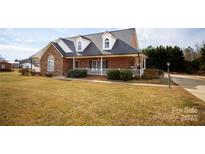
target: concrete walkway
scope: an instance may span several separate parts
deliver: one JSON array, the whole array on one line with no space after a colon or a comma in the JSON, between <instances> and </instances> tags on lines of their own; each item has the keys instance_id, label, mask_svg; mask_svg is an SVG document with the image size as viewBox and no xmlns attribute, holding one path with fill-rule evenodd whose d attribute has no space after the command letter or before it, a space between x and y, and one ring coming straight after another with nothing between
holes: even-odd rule
<instances>
[{"instance_id":1,"label":"concrete walkway","mask_svg":"<svg viewBox=\"0 0 205 154\"><path fill-rule=\"evenodd\" d=\"M192 94L205 102L205 77L200 76L186 75L171 75L172 80L179 85Z\"/></svg>"},{"instance_id":2,"label":"concrete walkway","mask_svg":"<svg viewBox=\"0 0 205 154\"><path fill-rule=\"evenodd\" d=\"M95 83L99 83L114 84L123 84L127 85L140 86L145 86L160 87L169 87L166 85L155 84L139 83L133 83L119 82L111 81L95 80L82 79L72 78L66 78L63 76L58 76L53 78L55 79L69 81L82 81ZM173 88L173 85L172 86Z\"/></svg>"}]
</instances>

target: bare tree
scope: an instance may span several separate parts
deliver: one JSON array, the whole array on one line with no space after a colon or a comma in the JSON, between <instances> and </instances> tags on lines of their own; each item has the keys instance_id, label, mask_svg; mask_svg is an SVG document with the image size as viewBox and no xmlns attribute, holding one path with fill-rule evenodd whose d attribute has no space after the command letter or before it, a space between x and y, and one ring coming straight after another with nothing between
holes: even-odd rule
<instances>
[{"instance_id":1,"label":"bare tree","mask_svg":"<svg viewBox=\"0 0 205 154\"><path fill-rule=\"evenodd\" d=\"M195 52L193 48L189 47L187 49L186 47L183 51L184 57L186 61L190 61L190 62L197 58L198 57L198 53L196 51Z\"/></svg>"}]
</instances>

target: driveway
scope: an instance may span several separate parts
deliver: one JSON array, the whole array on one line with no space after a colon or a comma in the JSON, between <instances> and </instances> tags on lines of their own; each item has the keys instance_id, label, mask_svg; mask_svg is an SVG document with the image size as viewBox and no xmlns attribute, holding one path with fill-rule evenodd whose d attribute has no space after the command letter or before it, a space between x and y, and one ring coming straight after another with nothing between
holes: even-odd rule
<instances>
[{"instance_id":1,"label":"driveway","mask_svg":"<svg viewBox=\"0 0 205 154\"><path fill-rule=\"evenodd\" d=\"M171 75L172 80L179 85L192 94L205 102L205 77L196 76L190 75Z\"/></svg>"}]
</instances>

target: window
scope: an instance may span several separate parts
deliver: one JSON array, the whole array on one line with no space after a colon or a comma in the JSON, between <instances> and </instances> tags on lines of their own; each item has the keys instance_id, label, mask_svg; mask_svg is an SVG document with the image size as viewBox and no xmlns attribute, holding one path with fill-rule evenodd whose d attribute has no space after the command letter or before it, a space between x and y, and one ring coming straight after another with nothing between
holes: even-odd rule
<instances>
[{"instance_id":1,"label":"window","mask_svg":"<svg viewBox=\"0 0 205 154\"><path fill-rule=\"evenodd\" d=\"M100 70L101 66L101 61L99 60L92 60L90 64L90 68ZM102 68L104 69L108 68L108 61L107 60L103 60L103 61L102 65L103 64Z\"/></svg>"},{"instance_id":2,"label":"window","mask_svg":"<svg viewBox=\"0 0 205 154\"><path fill-rule=\"evenodd\" d=\"M47 65L47 71L50 72L54 72L54 58L51 54L48 58Z\"/></svg>"},{"instance_id":3,"label":"window","mask_svg":"<svg viewBox=\"0 0 205 154\"><path fill-rule=\"evenodd\" d=\"M1 68L4 69L5 69L5 64L1 64Z\"/></svg>"},{"instance_id":4,"label":"window","mask_svg":"<svg viewBox=\"0 0 205 154\"><path fill-rule=\"evenodd\" d=\"M75 68L80 68L80 60L76 60L75 63Z\"/></svg>"},{"instance_id":5,"label":"window","mask_svg":"<svg viewBox=\"0 0 205 154\"><path fill-rule=\"evenodd\" d=\"M108 68L108 61L107 60L103 60L103 68Z\"/></svg>"},{"instance_id":6,"label":"window","mask_svg":"<svg viewBox=\"0 0 205 154\"><path fill-rule=\"evenodd\" d=\"M109 39L107 37L105 40L105 48L109 48Z\"/></svg>"},{"instance_id":7,"label":"window","mask_svg":"<svg viewBox=\"0 0 205 154\"><path fill-rule=\"evenodd\" d=\"M80 42L78 42L78 50L81 51L82 49L82 43Z\"/></svg>"}]
</instances>

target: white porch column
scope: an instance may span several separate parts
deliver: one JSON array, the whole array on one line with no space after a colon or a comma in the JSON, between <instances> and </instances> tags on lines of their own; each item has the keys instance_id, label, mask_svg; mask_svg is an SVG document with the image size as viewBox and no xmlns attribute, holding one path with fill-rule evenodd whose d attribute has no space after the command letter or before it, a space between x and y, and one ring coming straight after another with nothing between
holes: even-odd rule
<instances>
[{"instance_id":1,"label":"white porch column","mask_svg":"<svg viewBox=\"0 0 205 154\"><path fill-rule=\"evenodd\" d=\"M75 58L73 58L73 69L75 69Z\"/></svg>"},{"instance_id":2,"label":"white porch column","mask_svg":"<svg viewBox=\"0 0 205 154\"><path fill-rule=\"evenodd\" d=\"M103 57L101 57L100 66L101 75L103 75Z\"/></svg>"},{"instance_id":3,"label":"white porch column","mask_svg":"<svg viewBox=\"0 0 205 154\"><path fill-rule=\"evenodd\" d=\"M146 58L144 58L144 69L146 69Z\"/></svg>"}]
</instances>

